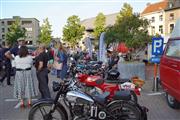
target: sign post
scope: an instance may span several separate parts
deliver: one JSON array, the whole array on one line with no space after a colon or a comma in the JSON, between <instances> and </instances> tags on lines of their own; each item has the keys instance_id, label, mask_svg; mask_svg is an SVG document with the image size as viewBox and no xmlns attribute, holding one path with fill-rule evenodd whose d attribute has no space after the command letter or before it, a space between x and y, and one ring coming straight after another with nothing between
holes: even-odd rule
<instances>
[{"instance_id":1,"label":"sign post","mask_svg":"<svg viewBox=\"0 0 180 120\"><path fill-rule=\"evenodd\" d=\"M164 39L161 37L153 37L152 40L152 55L153 55L155 56L151 58L151 62L154 63L154 78L153 91L156 91L154 92L158 91L158 82L157 84L158 80L157 82L158 78L157 75L158 69L158 65L160 62L160 55L164 54L163 53L163 49Z\"/></svg>"}]
</instances>

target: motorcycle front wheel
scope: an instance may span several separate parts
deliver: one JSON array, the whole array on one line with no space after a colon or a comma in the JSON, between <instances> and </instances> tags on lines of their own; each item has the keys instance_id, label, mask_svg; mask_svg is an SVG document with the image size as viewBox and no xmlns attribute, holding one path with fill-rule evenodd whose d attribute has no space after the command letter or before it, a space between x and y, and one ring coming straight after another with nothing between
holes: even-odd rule
<instances>
[{"instance_id":1,"label":"motorcycle front wheel","mask_svg":"<svg viewBox=\"0 0 180 120\"><path fill-rule=\"evenodd\" d=\"M109 106L108 110L110 111L111 115L115 117L116 119L114 120L141 120L141 113L137 107L133 105L128 103L129 102L123 102L119 103L116 103L110 106Z\"/></svg>"},{"instance_id":2,"label":"motorcycle front wheel","mask_svg":"<svg viewBox=\"0 0 180 120\"><path fill-rule=\"evenodd\" d=\"M32 108L29 113L28 120L66 120L66 118L62 110L58 107L57 106L53 113L49 114L50 111L52 107L52 104L50 103L43 103L41 104L40 104Z\"/></svg>"}]
</instances>

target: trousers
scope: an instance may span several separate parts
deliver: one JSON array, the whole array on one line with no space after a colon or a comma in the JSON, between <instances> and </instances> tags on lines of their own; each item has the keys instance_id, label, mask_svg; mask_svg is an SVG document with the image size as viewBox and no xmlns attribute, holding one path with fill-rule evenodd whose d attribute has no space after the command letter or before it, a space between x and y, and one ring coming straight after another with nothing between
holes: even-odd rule
<instances>
[{"instance_id":1,"label":"trousers","mask_svg":"<svg viewBox=\"0 0 180 120\"><path fill-rule=\"evenodd\" d=\"M48 69L45 68L43 69L42 70L37 72L37 77L39 84L39 90L41 94L41 98L46 99L51 98L51 97L48 85L48 80L49 82L48 75Z\"/></svg>"}]
</instances>

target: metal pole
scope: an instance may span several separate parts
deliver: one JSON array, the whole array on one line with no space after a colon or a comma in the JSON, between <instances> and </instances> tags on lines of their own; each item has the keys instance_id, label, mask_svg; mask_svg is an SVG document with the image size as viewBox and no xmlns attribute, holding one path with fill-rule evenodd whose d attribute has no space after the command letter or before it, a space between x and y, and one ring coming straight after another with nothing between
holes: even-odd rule
<instances>
[{"instance_id":1,"label":"metal pole","mask_svg":"<svg viewBox=\"0 0 180 120\"><path fill-rule=\"evenodd\" d=\"M156 62L154 65L154 78L153 91L156 92L158 91L158 87L157 78L157 70L158 66Z\"/></svg>"}]
</instances>

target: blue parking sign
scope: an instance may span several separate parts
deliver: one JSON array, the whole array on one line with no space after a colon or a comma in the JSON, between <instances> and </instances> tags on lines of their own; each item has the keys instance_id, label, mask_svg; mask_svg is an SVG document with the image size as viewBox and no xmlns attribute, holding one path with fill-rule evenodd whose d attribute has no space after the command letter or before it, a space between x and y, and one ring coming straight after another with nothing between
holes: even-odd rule
<instances>
[{"instance_id":1,"label":"blue parking sign","mask_svg":"<svg viewBox=\"0 0 180 120\"><path fill-rule=\"evenodd\" d=\"M159 55L162 55L163 51L164 38L160 37L153 37L152 40L152 55L157 55L155 56Z\"/></svg>"}]
</instances>

